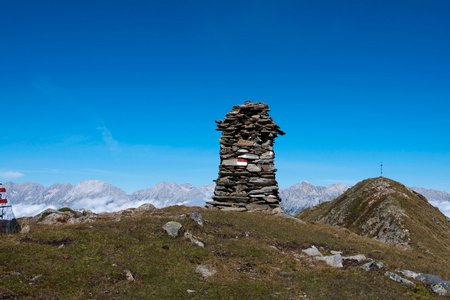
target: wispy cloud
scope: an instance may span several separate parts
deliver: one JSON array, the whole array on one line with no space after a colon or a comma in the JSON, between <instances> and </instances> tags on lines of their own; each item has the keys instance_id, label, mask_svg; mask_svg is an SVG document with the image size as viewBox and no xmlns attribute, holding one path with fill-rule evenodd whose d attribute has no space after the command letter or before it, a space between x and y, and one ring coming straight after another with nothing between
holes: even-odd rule
<instances>
[{"instance_id":1,"label":"wispy cloud","mask_svg":"<svg viewBox=\"0 0 450 300\"><path fill-rule=\"evenodd\" d=\"M96 128L101 133L103 142L104 142L108 149L111 154L115 157L119 156L120 151L119 142L115 139L114 138L110 130L104 125Z\"/></svg>"},{"instance_id":2,"label":"wispy cloud","mask_svg":"<svg viewBox=\"0 0 450 300\"><path fill-rule=\"evenodd\" d=\"M17 179L22 177L26 175L25 174L21 172L17 171L0 171L0 178L9 179Z\"/></svg>"}]
</instances>

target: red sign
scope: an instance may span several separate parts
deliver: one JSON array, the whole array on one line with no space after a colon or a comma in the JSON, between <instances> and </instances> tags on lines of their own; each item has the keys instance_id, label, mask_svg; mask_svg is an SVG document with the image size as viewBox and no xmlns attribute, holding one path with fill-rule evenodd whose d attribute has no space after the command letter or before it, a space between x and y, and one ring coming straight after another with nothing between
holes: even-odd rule
<instances>
[{"instance_id":1,"label":"red sign","mask_svg":"<svg viewBox=\"0 0 450 300\"><path fill-rule=\"evenodd\" d=\"M2 193L6 192L6 188L1 187L0 189L0 193Z\"/></svg>"},{"instance_id":2,"label":"red sign","mask_svg":"<svg viewBox=\"0 0 450 300\"><path fill-rule=\"evenodd\" d=\"M6 199L0 199L0 204L7 204L8 202L8 200Z\"/></svg>"}]
</instances>

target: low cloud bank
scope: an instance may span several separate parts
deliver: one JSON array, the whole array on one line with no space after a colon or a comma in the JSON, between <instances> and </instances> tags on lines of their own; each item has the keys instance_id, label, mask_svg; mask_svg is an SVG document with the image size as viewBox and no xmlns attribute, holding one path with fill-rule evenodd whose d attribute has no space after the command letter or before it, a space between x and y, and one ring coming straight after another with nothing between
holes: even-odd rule
<instances>
[{"instance_id":1,"label":"low cloud bank","mask_svg":"<svg viewBox=\"0 0 450 300\"><path fill-rule=\"evenodd\" d=\"M450 218L450 202L431 201L430 201L430 204L436 207L445 215Z\"/></svg>"}]
</instances>

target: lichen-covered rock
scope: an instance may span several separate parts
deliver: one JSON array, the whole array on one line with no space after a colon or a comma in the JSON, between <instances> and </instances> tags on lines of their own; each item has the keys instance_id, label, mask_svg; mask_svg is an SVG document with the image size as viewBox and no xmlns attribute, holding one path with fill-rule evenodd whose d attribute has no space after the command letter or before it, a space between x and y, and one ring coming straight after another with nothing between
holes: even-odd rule
<instances>
[{"instance_id":1,"label":"lichen-covered rock","mask_svg":"<svg viewBox=\"0 0 450 300\"><path fill-rule=\"evenodd\" d=\"M168 235L175 238L175 237L179 236L181 229L182 231L182 226L180 223L172 221L168 222L162 227L165 231L166 231Z\"/></svg>"},{"instance_id":2,"label":"lichen-covered rock","mask_svg":"<svg viewBox=\"0 0 450 300\"><path fill-rule=\"evenodd\" d=\"M42 224L52 225L61 224L71 224L90 223L95 221L98 217L98 215L89 210L75 210L68 208L62 208L58 210L51 209L47 209L31 219L31 222Z\"/></svg>"},{"instance_id":3,"label":"lichen-covered rock","mask_svg":"<svg viewBox=\"0 0 450 300\"><path fill-rule=\"evenodd\" d=\"M422 282L436 294L442 296L450 296L450 281L447 281L438 276L430 274L421 273L415 272L408 270L398 270L399 273L407 277L418 280Z\"/></svg>"},{"instance_id":4,"label":"lichen-covered rock","mask_svg":"<svg viewBox=\"0 0 450 300\"><path fill-rule=\"evenodd\" d=\"M397 282L410 287L414 287L415 285L416 284L411 281L406 279L392 272L385 272L385 276L386 276L390 279Z\"/></svg>"},{"instance_id":5,"label":"lichen-covered rock","mask_svg":"<svg viewBox=\"0 0 450 300\"><path fill-rule=\"evenodd\" d=\"M200 226L203 226L204 224L203 218L202 215L198 212L194 212L190 214L190 218L194 221Z\"/></svg>"},{"instance_id":6,"label":"lichen-covered rock","mask_svg":"<svg viewBox=\"0 0 450 300\"><path fill-rule=\"evenodd\" d=\"M196 267L195 272L199 274L204 278L206 279L210 277L215 275L217 272L217 271L214 267L206 265L200 265Z\"/></svg>"}]
</instances>

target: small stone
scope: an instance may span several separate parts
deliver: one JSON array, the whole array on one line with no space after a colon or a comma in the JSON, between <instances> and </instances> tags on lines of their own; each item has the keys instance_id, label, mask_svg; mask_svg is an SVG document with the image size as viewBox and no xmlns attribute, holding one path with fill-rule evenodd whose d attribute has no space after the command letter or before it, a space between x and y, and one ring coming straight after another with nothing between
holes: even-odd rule
<instances>
[{"instance_id":1,"label":"small stone","mask_svg":"<svg viewBox=\"0 0 450 300\"><path fill-rule=\"evenodd\" d=\"M41 278L41 277L44 275L40 274L35 276L31 279L30 278L30 282L34 282Z\"/></svg>"},{"instance_id":2,"label":"small stone","mask_svg":"<svg viewBox=\"0 0 450 300\"><path fill-rule=\"evenodd\" d=\"M386 276L390 279L394 281L398 282L410 287L414 287L415 285L414 283L409 280L406 279L392 272L386 272L385 275Z\"/></svg>"},{"instance_id":3,"label":"small stone","mask_svg":"<svg viewBox=\"0 0 450 300\"><path fill-rule=\"evenodd\" d=\"M282 214L284 213L281 207L277 207L272 210L272 214L277 215Z\"/></svg>"},{"instance_id":4,"label":"small stone","mask_svg":"<svg viewBox=\"0 0 450 300\"><path fill-rule=\"evenodd\" d=\"M274 157L274 152L270 151L266 152L261 155L261 159L270 159Z\"/></svg>"},{"instance_id":5,"label":"small stone","mask_svg":"<svg viewBox=\"0 0 450 300\"><path fill-rule=\"evenodd\" d=\"M135 279L131 271L127 269L125 270L124 271L126 279L128 282L132 282L136 280Z\"/></svg>"},{"instance_id":6,"label":"small stone","mask_svg":"<svg viewBox=\"0 0 450 300\"><path fill-rule=\"evenodd\" d=\"M198 212L194 212L190 214L190 218L196 222L199 226L203 226L204 224L202 215Z\"/></svg>"},{"instance_id":7,"label":"small stone","mask_svg":"<svg viewBox=\"0 0 450 300\"><path fill-rule=\"evenodd\" d=\"M239 158L242 158L250 160L256 160L260 158L259 156L254 154L248 153L242 155L240 155Z\"/></svg>"},{"instance_id":8,"label":"small stone","mask_svg":"<svg viewBox=\"0 0 450 300\"><path fill-rule=\"evenodd\" d=\"M192 294L196 292L197 291L189 289L185 291L189 294Z\"/></svg>"},{"instance_id":9,"label":"small stone","mask_svg":"<svg viewBox=\"0 0 450 300\"><path fill-rule=\"evenodd\" d=\"M215 275L217 273L216 269L210 266L206 265L200 265L196 267L195 272L201 275L205 279Z\"/></svg>"},{"instance_id":10,"label":"small stone","mask_svg":"<svg viewBox=\"0 0 450 300\"><path fill-rule=\"evenodd\" d=\"M30 229L31 230L29 225L25 225L21 230L20 233L24 235L28 235L30 233Z\"/></svg>"},{"instance_id":11,"label":"small stone","mask_svg":"<svg viewBox=\"0 0 450 300\"><path fill-rule=\"evenodd\" d=\"M343 260L354 260L358 262L359 263L367 260L366 256L361 254L358 255L350 256L343 257Z\"/></svg>"},{"instance_id":12,"label":"small stone","mask_svg":"<svg viewBox=\"0 0 450 300\"><path fill-rule=\"evenodd\" d=\"M180 223L171 221L171 222L166 223L162 228L166 231L168 235L172 237L176 237L179 235L179 231L182 229L182 225Z\"/></svg>"},{"instance_id":13,"label":"small stone","mask_svg":"<svg viewBox=\"0 0 450 300\"><path fill-rule=\"evenodd\" d=\"M334 255L340 254L344 254L342 253L344 252L340 251L331 250L330 253Z\"/></svg>"},{"instance_id":14,"label":"small stone","mask_svg":"<svg viewBox=\"0 0 450 300\"><path fill-rule=\"evenodd\" d=\"M314 257L314 259L325 262L330 266L337 268L343 268L343 260L341 255L339 254L335 254L337 255L327 256L318 256Z\"/></svg>"},{"instance_id":15,"label":"small stone","mask_svg":"<svg viewBox=\"0 0 450 300\"><path fill-rule=\"evenodd\" d=\"M254 164L248 164L247 166L247 170L250 172L256 173L257 172L261 172L261 168Z\"/></svg>"},{"instance_id":16,"label":"small stone","mask_svg":"<svg viewBox=\"0 0 450 300\"><path fill-rule=\"evenodd\" d=\"M302 250L302 252L309 256L310 257L323 256L321 252L314 246L311 246L310 248Z\"/></svg>"},{"instance_id":17,"label":"small stone","mask_svg":"<svg viewBox=\"0 0 450 300\"><path fill-rule=\"evenodd\" d=\"M184 237L190 240L191 243L199 247L204 248L205 246L204 242L201 241L190 233L191 232L185 232Z\"/></svg>"},{"instance_id":18,"label":"small stone","mask_svg":"<svg viewBox=\"0 0 450 300\"><path fill-rule=\"evenodd\" d=\"M144 203L146 204L143 204L137 208L136 209L135 211L138 212L148 211L155 210L156 208L153 204L149 203Z\"/></svg>"},{"instance_id":19,"label":"small stone","mask_svg":"<svg viewBox=\"0 0 450 300\"><path fill-rule=\"evenodd\" d=\"M246 209L250 212L263 211L269 210L271 206L267 205L253 203L249 203L251 204L246 205Z\"/></svg>"},{"instance_id":20,"label":"small stone","mask_svg":"<svg viewBox=\"0 0 450 300\"><path fill-rule=\"evenodd\" d=\"M250 147L254 145L254 142L242 139L240 139L236 144L236 146L241 147Z\"/></svg>"},{"instance_id":21,"label":"small stone","mask_svg":"<svg viewBox=\"0 0 450 300\"><path fill-rule=\"evenodd\" d=\"M223 211L229 211L238 212L242 212L248 210L244 207L224 207L220 209Z\"/></svg>"},{"instance_id":22,"label":"small stone","mask_svg":"<svg viewBox=\"0 0 450 300\"><path fill-rule=\"evenodd\" d=\"M384 267L384 263L380 261L371 261L367 263L362 265L361 268L367 272L370 271L383 269Z\"/></svg>"}]
</instances>

